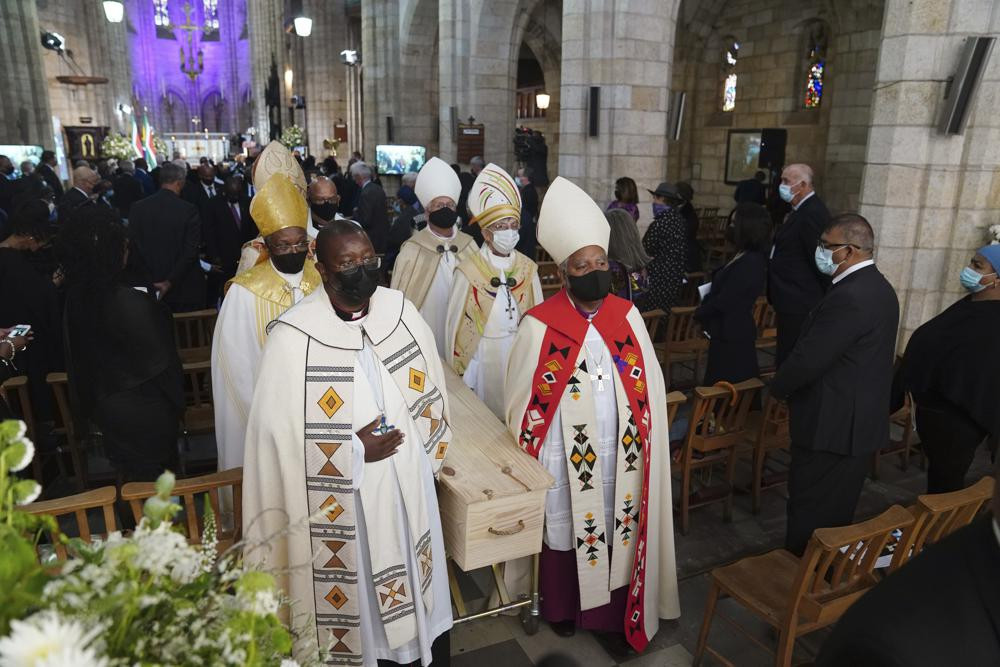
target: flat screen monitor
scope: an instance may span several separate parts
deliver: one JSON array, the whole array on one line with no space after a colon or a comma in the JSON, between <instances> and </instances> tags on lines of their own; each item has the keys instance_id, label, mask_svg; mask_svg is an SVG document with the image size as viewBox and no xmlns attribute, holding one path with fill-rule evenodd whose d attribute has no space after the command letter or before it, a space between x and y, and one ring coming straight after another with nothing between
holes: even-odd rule
<instances>
[{"instance_id":1,"label":"flat screen monitor","mask_svg":"<svg viewBox=\"0 0 1000 667\"><path fill-rule=\"evenodd\" d=\"M31 162L37 166L40 161L43 149L42 146L28 145L0 145L0 155L5 155L9 157L17 173L20 173L20 164L26 160Z\"/></svg>"},{"instance_id":2,"label":"flat screen monitor","mask_svg":"<svg viewBox=\"0 0 1000 667\"><path fill-rule=\"evenodd\" d=\"M410 171L418 172L426 160L426 148L422 146L388 145L376 145L376 158L377 170L379 174L391 174L400 175Z\"/></svg>"}]
</instances>

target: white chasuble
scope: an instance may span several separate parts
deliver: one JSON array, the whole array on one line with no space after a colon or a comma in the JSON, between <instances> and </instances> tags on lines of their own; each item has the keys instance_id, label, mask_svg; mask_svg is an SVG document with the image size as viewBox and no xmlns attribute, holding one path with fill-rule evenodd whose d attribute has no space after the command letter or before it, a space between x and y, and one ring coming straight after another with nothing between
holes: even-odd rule
<instances>
[{"instance_id":1,"label":"white chasuble","mask_svg":"<svg viewBox=\"0 0 1000 667\"><path fill-rule=\"evenodd\" d=\"M378 659L429 664L432 641L452 625L442 533L434 483L451 438L441 364L426 324L399 292L380 287L372 298L368 316L349 324L338 319L324 291L317 291L275 322L265 347L248 430L244 482L244 533L251 544L267 540L267 544L248 548L247 559L274 573L283 589L297 602L291 624L298 633L296 657L312 656L317 646L330 652L323 664L375 666ZM406 439L394 455L378 462L365 462L363 448L355 433L378 417L384 413L387 425L402 430Z\"/></svg>"},{"instance_id":2,"label":"white chasuble","mask_svg":"<svg viewBox=\"0 0 1000 667\"><path fill-rule=\"evenodd\" d=\"M611 590L630 585L624 629L627 635L639 630L647 642L656 634L659 618L677 618L679 613L673 533L669 441L664 380L641 316L634 307L614 297L607 298L602 309L612 306L602 323L587 320L573 307L564 290L525 315L511 351L506 378L506 420L509 430L528 452L536 454L556 480L546 497L545 540L551 550L575 550L582 611L608 603ZM649 398L640 405L633 402L623 383ZM633 347L638 353L624 353L612 339ZM649 433L645 441L638 441L642 430ZM633 416L636 404L643 413Z\"/></svg>"}]
</instances>

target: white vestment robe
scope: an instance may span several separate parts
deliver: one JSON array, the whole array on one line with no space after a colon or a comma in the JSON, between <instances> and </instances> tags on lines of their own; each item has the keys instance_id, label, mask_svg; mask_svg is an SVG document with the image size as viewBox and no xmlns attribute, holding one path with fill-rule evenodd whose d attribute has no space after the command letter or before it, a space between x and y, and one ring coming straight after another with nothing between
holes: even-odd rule
<instances>
[{"instance_id":1,"label":"white vestment robe","mask_svg":"<svg viewBox=\"0 0 1000 667\"><path fill-rule=\"evenodd\" d=\"M219 470L225 470L243 465L244 443L251 400L264 340L259 334L260 316L265 306L262 300L242 285L233 282L225 295L214 330L211 358L212 383ZM300 287L304 273L285 274L275 271L292 289L293 302L298 303L304 295Z\"/></svg>"},{"instance_id":2,"label":"white vestment robe","mask_svg":"<svg viewBox=\"0 0 1000 667\"><path fill-rule=\"evenodd\" d=\"M414 307L397 291L379 287L371 301L368 315L348 323L337 317L324 290L318 290L284 314L269 334L261 364L251 412L244 469L243 513L246 538L251 545L267 539L267 544L249 548L246 560L274 573L281 588L298 603L292 609L292 626L301 633L294 653L300 661L312 657L318 641L324 648L341 637L320 637L313 616L329 586L331 568L330 554L356 566L356 588L344 588L357 593L361 647L349 639L344 651L362 651L358 662L333 660L327 664L376 666L378 660L430 665L432 641L453 626L443 539L434 481L442 460L428 452L397 382L372 348L398 329L408 330L427 363L427 383L445 391L445 380L431 334ZM316 551L316 516L310 517L308 493L317 482L307 474L313 454L310 441L303 450L303 433L317 427L308 423L302 404L310 402L303 379L311 346L338 348L353 357L350 426L352 474L356 535L347 548L354 549L353 559L340 552ZM405 438L395 457L406 448L416 448L411 493L420 493L426 510L432 554L430 593L434 605L428 610L416 599L416 635L393 648L388 640L371 569L379 535L387 536L387 546L413 542L402 485L389 458L372 464L364 461L364 446L355 434L382 414L386 415L388 424L403 431ZM420 566L413 552L403 548L409 592L420 591ZM323 367L309 372L337 373L339 368ZM341 603L326 595L335 611L343 611ZM365 507L374 498L385 505Z\"/></svg>"},{"instance_id":3,"label":"white vestment robe","mask_svg":"<svg viewBox=\"0 0 1000 667\"><path fill-rule=\"evenodd\" d=\"M513 263L513 255L505 257L495 255L485 243L480 249L480 253L498 273L501 283L478 345L462 377L465 383L500 419L504 419L504 382L509 355L521 316L516 299L511 298L511 292L505 281ZM461 271L456 271L448 303L445 342L454 342L466 305L469 281ZM540 281L535 271L532 282L534 303L541 303L543 296ZM443 359L449 359L452 351L448 349L443 355Z\"/></svg>"}]
</instances>

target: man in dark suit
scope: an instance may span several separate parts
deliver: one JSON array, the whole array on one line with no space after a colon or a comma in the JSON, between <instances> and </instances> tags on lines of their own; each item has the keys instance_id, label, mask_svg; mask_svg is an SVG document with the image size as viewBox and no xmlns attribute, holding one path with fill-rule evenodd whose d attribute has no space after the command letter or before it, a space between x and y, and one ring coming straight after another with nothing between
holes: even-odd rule
<instances>
[{"instance_id":1,"label":"man in dark suit","mask_svg":"<svg viewBox=\"0 0 1000 667\"><path fill-rule=\"evenodd\" d=\"M209 217L204 226L207 232L205 243L206 251L211 263L220 268L218 279L220 295L222 286L235 275L242 247L245 242L256 238L258 231L249 211L250 200L244 194L246 190L242 176L235 176L227 179L220 192L208 205Z\"/></svg>"},{"instance_id":2,"label":"man in dark suit","mask_svg":"<svg viewBox=\"0 0 1000 667\"><path fill-rule=\"evenodd\" d=\"M781 197L792 205L793 210L776 232L769 266L768 297L776 313L777 335L776 364L780 367L793 349L807 315L820 302L830 280L818 272L813 259L818 238L830 219L829 211L812 188L813 172L807 164L791 164L783 170L779 189Z\"/></svg>"},{"instance_id":3,"label":"man in dark suit","mask_svg":"<svg viewBox=\"0 0 1000 667\"><path fill-rule=\"evenodd\" d=\"M128 219L132 205L144 197L142 185L135 175L136 171L134 163L128 160L123 160L118 163L121 173L114 176L112 181L114 194L110 200L118 211L121 218Z\"/></svg>"},{"instance_id":4,"label":"man in dark suit","mask_svg":"<svg viewBox=\"0 0 1000 667\"><path fill-rule=\"evenodd\" d=\"M521 214L520 236L516 249L533 261L535 261L537 241L536 234L537 218L539 207L538 193L534 181L534 169L526 166L517 170L516 180L520 191L522 203Z\"/></svg>"},{"instance_id":5,"label":"man in dark suit","mask_svg":"<svg viewBox=\"0 0 1000 667\"><path fill-rule=\"evenodd\" d=\"M181 195L183 199L195 205L207 220L207 210L208 202L216 196L220 188L217 188L215 168L207 163L202 163L197 170L197 179L191 180L183 187Z\"/></svg>"},{"instance_id":6,"label":"man in dark suit","mask_svg":"<svg viewBox=\"0 0 1000 667\"><path fill-rule=\"evenodd\" d=\"M198 260L201 241L199 217L197 207L179 197L186 175L183 168L173 163L165 163L160 171L160 191L132 205L129 233L137 259L143 264L157 293L174 312L186 312L203 308L205 303L205 279Z\"/></svg>"},{"instance_id":7,"label":"man in dark suit","mask_svg":"<svg viewBox=\"0 0 1000 667\"><path fill-rule=\"evenodd\" d=\"M58 201L59 217L61 221L68 221L75 210L82 206L92 204L95 199L94 190L100 181L100 175L88 166L80 166L73 169L73 187L66 191Z\"/></svg>"},{"instance_id":8,"label":"man in dark suit","mask_svg":"<svg viewBox=\"0 0 1000 667\"><path fill-rule=\"evenodd\" d=\"M55 153L50 150L44 150L42 154L40 163L38 166L37 171L55 194L57 201L61 198L64 193L64 189L61 180L54 170L57 165Z\"/></svg>"},{"instance_id":9,"label":"man in dark suit","mask_svg":"<svg viewBox=\"0 0 1000 667\"><path fill-rule=\"evenodd\" d=\"M138 158L134 161L135 171L134 176L141 186L144 196L151 195L155 190L155 186L152 178L149 172L147 161L143 158Z\"/></svg>"},{"instance_id":10,"label":"man in dark suit","mask_svg":"<svg viewBox=\"0 0 1000 667\"><path fill-rule=\"evenodd\" d=\"M858 214L845 214L833 219L820 237L820 245L814 252L816 266L833 280L832 288L807 317L797 343L771 384L771 395L788 402L790 413L791 457L788 482L786 549L801 556L814 529L851 524L872 454L888 443L891 386L899 313L898 301L893 288L873 264L874 235L868 222Z\"/></svg>"},{"instance_id":11,"label":"man in dark suit","mask_svg":"<svg viewBox=\"0 0 1000 667\"><path fill-rule=\"evenodd\" d=\"M383 188L372 180L372 170L366 163L358 161L351 168L351 175L359 190L358 202L353 219L364 229L372 243L376 253L383 255L386 251L390 223L386 209L386 198Z\"/></svg>"},{"instance_id":12,"label":"man in dark suit","mask_svg":"<svg viewBox=\"0 0 1000 667\"><path fill-rule=\"evenodd\" d=\"M987 514L925 550L854 603L841 619L819 653L817 667L937 667L941 665L996 665L1000 659L1000 530L996 517L1000 516L1000 471L998 467L992 515Z\"/></svg>"}]
</instances>

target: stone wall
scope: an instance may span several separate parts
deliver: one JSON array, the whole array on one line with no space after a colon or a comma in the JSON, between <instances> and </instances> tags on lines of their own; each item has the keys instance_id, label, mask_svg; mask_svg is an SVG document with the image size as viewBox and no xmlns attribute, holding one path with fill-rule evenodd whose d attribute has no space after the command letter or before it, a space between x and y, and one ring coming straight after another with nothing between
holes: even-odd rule
<instances>
[{"instance_id":1,"label":"stone wall","mask_svg":"<svg viewBox=\"0 0 1000 667\"><path fill-rule=\"evenodd\" d=\"M5 53L10 54L17 62L7 62L0 69L0 121L0 144L22 144L41 145L46 148L54 148L50 108L44 70L39 42L39 24L35 0L6 0L0 3L0 38L5 47Z\"/></svg>"},{"instance_id":2,"label":"stone wall","mask_svg":"<svg viewBox=\"0 0 1000 667\"><path fill-rule=\"evenodd\" d=\"M963 136L944 136L935 130L948 76L954 75L964 40L969 36L1000 33L1000 6L991 0L887 0L875 89L860 208L876 229L878 264L896 288L901 304L901 343L923 322L934 316L963 295L957 277L977 247L987 244L987 226L1000 222L1000 118L996 111L1000 102L1000 50L994 48Z\"/></svg>"},{"instance_id":3,"label":"stone wall","mask_svg":"<svg viewBox=\"0 0 1000 667\"><path fill-rule=\"evenodd\" d=\"M675 180L690 180L696 192L696 203L701 206L718 206L723 213L732 208L733 185L724 182L729 129L787 128L786 163L806 162L815 169L817 188L833 211L855 209L861 178L881 17L881 2L854 0L836 4L812 0L793 4L780 0L731 0L715 7L715 20L702 14L696 17L705 23L698 27L690 21L679 31L672 90L688 92L681 140L670 143L669 176ZM820 22L828 34L824 96L819 109L804 108L808 42L807 32ZM738 44L736 107L733 111L722 112L725 49L734 39Z\"/></svg>"}]
</instances>

